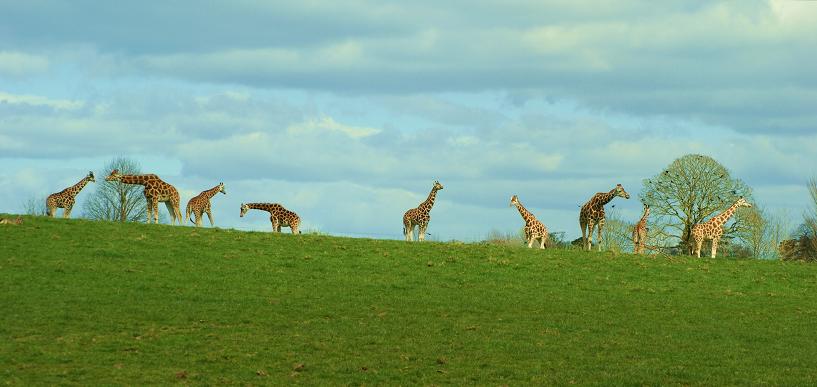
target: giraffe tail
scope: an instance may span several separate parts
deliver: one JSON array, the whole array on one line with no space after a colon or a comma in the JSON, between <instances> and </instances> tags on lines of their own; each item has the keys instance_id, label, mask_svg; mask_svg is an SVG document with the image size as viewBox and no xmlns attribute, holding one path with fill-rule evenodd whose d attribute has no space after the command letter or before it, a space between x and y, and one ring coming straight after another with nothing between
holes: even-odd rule
<instances>
[{"instance_id":1,"label":"giraffe tail","mask_svg":"<svg viewBox=\"0 0 817 387\"><path fill-rule=\"evenodd\" d=\"M190 214L191 216L191 210L189 202L186 207L185 214L185 219L190 221L195 224L195 222L191 219Z\"/></svg>"}]
</instances>

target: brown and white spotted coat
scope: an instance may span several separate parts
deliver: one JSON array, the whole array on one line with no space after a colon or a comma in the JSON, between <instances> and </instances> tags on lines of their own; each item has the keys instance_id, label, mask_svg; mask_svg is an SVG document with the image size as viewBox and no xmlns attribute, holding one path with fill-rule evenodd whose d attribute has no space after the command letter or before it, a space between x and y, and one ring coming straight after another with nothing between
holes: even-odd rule
<instances>
[{"instance_id":1,"label":"brown and white spotted coat","mask_svg":"<svg viewBox=\"0 0 817 387\"><path fill-rule=\"evenodd\" d=\"M418 240L423 242L430 219L430 211L432 208L436 197L437 191L442 190L443 186L436 180L426 200L419 205L418 207L410 209L404 213L403 220L404 229L403 230L406 241L413 241L413 235L415 226L418 226Z\"/></svg>"},{"instance_id":2,"label":"brown and white spotted coat","mask_svg":"<svg viewBox=\"0 0 817 387\"><path fill-rule=\"evenodd\" d=\"M642 216L638 223L634 227L632 235L632 239L634 246L634 254L640 254L643 252L646 245L647 237L648 233L647 222L650 212L650 208L648 204L644 204L644 211Z\"/></svg>"},{"instance_id":3,"label":"brown and white spotted coat","mask_svg":"<svg viewBox=\"0 0 817 387\"><path fill-rule=\"evenodd\" d=\"M293 234L299 234L300 217L294 212L288 210L278 203L248 203L246 204L241 204L240 218L242 217L247 213L249 209L254 209L266 211L270 213L270 220L272 224L273 232L281 232L281 227L290 227Z\"/></svg>"},{"instance_id":4,"label":"brown and white spotted coat","mask_svg":"<svg viewBox=\"0 0 817 387\"><path fill-rule=\"evenodd\" d=\"M122 174L115 168L106 179L106 181L118 181L125 184L144 185L144 195L147 202L147 223L151 223L151 217L158 225L158 202L164 202L171 217L171 225L178 221L180 225L183 220L180 209L180 197L176 188L160 179L157 175L153 174L128 175Z\"/></svg>"},{"instance_id":5,"label":"brown and white spotted coat","mask_svg":"<svg viewBox=\"0 0 817 387\"><path fill-rule=\"evenodd\" d=\"M608 203L616 197L622 197L629 200L629 195L624 189L621 184L617 184L615 188L606 193L597 193L586 203L581 207L579 219L582 232L582 237L585 250L592 250L592 239L594 227L598 225L598 237L597 242L599 251L601 251L602 239L602 230L604 226L605 218L605 214L604 205Z\"/></svg>"},{"instance_id":6,"label":"brown and white spotted coat","mask_svg":"<svg viewBox=\"0 0 817 387\"><path fill-rule=\"evenodd\" d=\"M539 240L539 249L544 249L549 237L548 229L530 212L523 206L519 200L517 195L513 195L510 202L511 206L516 206L525 223L524 231L525 239L528 244L528 247L531 248L534 241Z\"/></svg>"},{"instance_id":7,"label":"brown and white spotted coat","mask_svg":"<svg viewBox=\"0 0 817 387\"><path fill-rule=\"evenodd\" d=\"M191 213L194 214L196 227L201 227L203 214L206 213L212 227L214 224L213 217L211 211L211 206L210 199L219 192L226 195L226 192L223 181L216 186L208 190L203 191L198 195L190 199L187 204L185 214L185 219L190 220Z\"/></svg>"},{"instance_id":8,"label":"brown and white spotted coat","mask_svg":"<svg viewBox=\"0 0 817 387\"><path fill-rule=\"evenodd\" d=\"M692 249L699 259L702 245L704 240L708 239L712 239L711 258L715 258L718 244L724 232L722 227L731 217L739 207L753 207L741 196L733 205L723 212L706 222L697 224L692 226L690 234L693 241Z\"/></svg>"},{"instance_id":9,"label":"brown and white spotted coat","mask_svg":"<svg viewBox=\"0 0 817 387\"><path fill-rule=\"evenodd\" d=\"M88 182L95 182L95 180L93 172L89 172L89 174L74 185L63 190L57 193L53 193L47 197L46 201L47 215L54 218L57 208L63 208L63 218L69 218L73 207L75 203L75 198Z\"/></svg>"}]
</instances>

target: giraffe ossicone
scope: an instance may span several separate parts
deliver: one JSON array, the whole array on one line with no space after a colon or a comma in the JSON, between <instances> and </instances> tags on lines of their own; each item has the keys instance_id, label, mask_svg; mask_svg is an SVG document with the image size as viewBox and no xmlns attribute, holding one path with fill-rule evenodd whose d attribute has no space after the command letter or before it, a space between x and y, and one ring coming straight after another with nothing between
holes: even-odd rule
<instances>
[{"instance_id":1,"label":"giraffe ossicone","mask_svg":"<svg viewBox=\"0 0 817 387\"><path fill-rule=\"evenodd\" d=\"M528 248L532 248L533 242L538 239L539 243L539 248L544 249L549 238L548 229L529 211L525 208L519 200L517 195L513 195L509 204L517 208L525 223L524 232L526 241L528 245Z\"/></svg>"},{"instance_id":2,"label":"giraffe ossicone","mask_svg":"<svg viewBox=\"0 0 817 387\"><path fill-rule=\"evenodd\" d=\"M724 233L723 226L733 215L739 207L745 207L750 208L752 206L742 195L734 204L720 214L705 222L693 225L691 229L690 234L693 243L690 247L691 249L690 254L695 253L699 259L702 246L704 240L712 240L711 255L711 259L716 257L718 244Z\"/></svg>"},{"instance_id":3,"label":"giraffe ossicone","mask_svg":"<svg viewBox=\"0 0 817 387\"><path fill-rule=\"evenodd\" d=\"M582 233L583 249L588 250L592 250L592 240L594 227L598 226L598 239L597 237L598 250L601 251L602 241L602 232L605 222L605 214L604 205L608 203L616 197L621 197L628 200L631 196L626 192L621 184L617 184L610 192L598 192L587 202L581 207L579 218L580 225Z\"/></svg>"},{"instance_id":4,"label":"giraffe ossicone","mask_svg":"<svg viewBox=\"0 0 817 387\"><path fill-rule=\"evenodd\" d=\"M281 227L290 227L293 234L300 234L299 227L301 222L300 218L296 213L285 208L281 204L275 203L242 203L240 207L240 217L243 217L251 209L255 209L269 212L273 232L281 232Z\"/></svg>"},{"instance_id":5,"label":"giraffe ossicone","mask_svg":"<svg viewBox=\"0 0 817 387\"><path fill-rule=\"evenodd\" d=\"M158 224L158 202L164 202L171 217L171 224L175 224L177 220L180 225L182 224L182 215L180 209L180 197L177 189L173 186L165 182L154 174L143 174L137 175L121 174L117 169L113 169L105 180L110 182L115 181L125 184L141 185L144 186L144 194L147 204L147 223L150 224L152 218L154 223Z\"/></svg>"},{"instance_id":6,"label":"giraffe ossicone","mask_svg":"<svg viewBox=\"0 0 817 387\"><path fill-rule=\"evenodd\" d=\"M59 192L49 195L46 200L47 215L54 218L57 208L63 208L63 218L69 218L73 207L75 203L76 197L88 182L95 182L94 172L90 171L87 175L77 183Z\"/></svg>"},{"instance_id":7,"label":"giraffe ossicone","mask_svg":"<svg viewBox=\"0 0 817 387\"><path fill-rule=\"evenodd\" d=\"M418 227L418 241L423 241L430 221L430 211L434 204L437 192L438 191L443 189L443 185L435 180L432 188L426 200L419 205L418 207L407 210L404 214L403 219L403 231L406 241L413 241L414 228Z\"/></svg>"}]
</instances>

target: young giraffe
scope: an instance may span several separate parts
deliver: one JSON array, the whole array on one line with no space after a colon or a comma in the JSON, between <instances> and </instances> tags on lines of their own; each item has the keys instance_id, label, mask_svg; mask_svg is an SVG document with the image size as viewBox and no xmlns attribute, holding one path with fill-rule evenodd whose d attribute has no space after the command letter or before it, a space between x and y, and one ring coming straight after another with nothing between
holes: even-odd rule
<instances>
[{"instance_id":1,"label":"young giraffe","mask_svg":"<svg viewBox=\"0 0 817 387\"><path fill-rule=\"evenodd\" d=\"M598 224L598 239L597 237L598 250L601 251L602 237L602 231L605 221L605 216L604 205L608 203L616 197L622 197L629 200L629 195L624 189L621 184L617 184L615 188L606 193L597 193L586 203L581 207L579 220L582 231L583 248L589 251L592 249L592 239L594 227Z\"/></svg>"},{"instance_id":2,"label":"young giraffe","mask_svg":"<svg viewBox=\"0 0 817 387\"><path fill-rule=\"evenodd\" d=\"M211 209L210 199L219 192L226 194L226 192L223 181L216 186L208 190L202 192L198 195L190 199L187 204L185 214L185 219L190 220L191 211L195 218L195 222L196 227L201 227L203 213L206 213L210 221L211 227L214 225Z\"/></svg>"},{"instance_id":3,"label":"young giraffe","mask_svg":"<svg viewBox=\"0 0 817 387\"><path fill-rule=\"evenodd\" d=\"M524 231L526 240L528 243L528 247L531 248L534 240L539 240L539 245L540 249L544 249L549 237L548 229L530 212L519 202L517 195L513 195L510 202L511 206L516 206L525 223Z\"/></svg>"},{"instance_id":4,"label":"young giraffe","mask_svg":"<svg viewBox=\"0 0 817 387\"><path fill-rule=\"evenodd\" d=\"M105 180L108 181L118 181L125 184L144 185L144 195L147 202L147 224L151 223L151 218L153 218L154 223L158 224L158 202L164 202L171 216L171 225L177 221L182 224L182 216L180 210L180 197L176 188L160 179L157 175L153 174L133 175L126 175L120 174L115 168Z\"/></svg>"},{"instance_id":5,"label":"young giraffe","mask_svg":"<svg viewBox=\"0 0 817 387\"><path fill-rule=\"evenodd\" d=\"M21 216L16 216L18 217L14 220L6 218L0 218L0 224L18 225L22 224L23 221Z\"/></svg>"},{"instance_id":6,"label":"young giraffe","mask_svg":"<svg viewBox=\"0 0 817 387\"><path fill-rule=\"evenodd\" d=\"M299 228L300 220L299 216L295 213L286 209L281 205L277 203L249 203L241 205L240 217L242 217L247 213L249 209L256 209L270 212L270 220L272 224L273 232L281 232L281 227L290 227L293 234L300 234Z\"/></svg>"},{"instance_id":7,"label":"young giraffe","mask_svg":"<svg viewBox=\"0 0 817 387\"><path fill-rule=\"evenodd\" d=\"M647 220L650 213L650 208L648 204L644 204L644 212L641 218L634 228L632 235L632 239L634 246L634 254L641 254L645 248L647 237L648 230L647 225Z\"/></svg>"},{"instance_id":8,"label":"young giraffe","mask_svg":"<svg viewBox=\"0 0 817 387\"><path fill-rule=\"evenodd\" d=\"M418 240L423 241L424 240L427 228L430 221L430 212L435 200L437 191L442 190L443 186L437 181L435 181L427 199L417 207L406 211L403 217L403 221L404 227L403 231L406 239L406 241L413 241L414 226L418 226Z\"/></svg>"},{"instance_id":9,"label":"young giraffe","mask_svg":"<svg viewBox=\"0 0 817 387\"><path fill-rule=\"evenodd\" d=\"M734 204L722 213L703 223L696 224L692 226L690 234L694 242L693 249L698 258L700 258L700 252L704 239L712 239L711 258L715 258L718 244L723 234L723 226L731 217L739 207L753 207L741 196Z\"/></svg>"},{"instance_id":10,"label":"young giraffe","mask_svg":"<svg viewBox=\"0 0 817 387\"><path fill-rule=\"evenodd\" d=\"M71 213L72 208L75 203L75 198L88 182L95 182L95 180L93 172L89 172L89 174L74 185L63 190L57 193L53 193L47 197L46 201L47 215L54 218L57 208L63 208L63 218L69 218Z\"/></svg>"}]
</instances>

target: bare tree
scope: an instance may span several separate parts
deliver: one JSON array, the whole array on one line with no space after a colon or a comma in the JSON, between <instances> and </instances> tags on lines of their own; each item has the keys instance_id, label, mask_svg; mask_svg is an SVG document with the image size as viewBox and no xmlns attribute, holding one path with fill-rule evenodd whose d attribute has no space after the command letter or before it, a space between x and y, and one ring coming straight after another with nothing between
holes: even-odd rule
<instances>
[{"instance_id":1,"label":"bare tree","mask_svg":"<svg viewBox=\"0 0 817 387\"><path fill-rule=\"evenodd\" d=\"M743 244L750 252L753 257L760 258L777 258L779 246L789 235L791 227L788 215L784 212L780 212L773 214L761 206L756 205L751 208L744 211L738 214L744 221L745 227L741 228L738 234L740 239Z\"/></svg>"},{"instance_id":2,"label":"bare tree","mask_svg":"<svg viewBox=\"0 0 817 387\"><path fill-rule=\"evenodd\" d=\"M107 181L100 179L95 190L83 204L83 216L90 219L125 222L132 221L144 221L146 216L146 203L143 193L143 187L139 186ZM140 174L140 167L137 161L124 157L119 157L110 161L105 168L103 176L108 176L112 170L117 169L124 174Z\"/></svg>"},{"instance_id":3,"label":"bare tree","mask_svg":"<svg viewBox=\"0 0 817 387\"><path fill-rule=\"evenodd\" d=\"M691 153L675 160L666 169L649 179L645 179L640 197L642 202L651 206L652 221L663 236L659 235L661 239L674 239L684 251L688 251L690 231L693 226L726 209L742 196L751 201L751 189L741 180L732 178L728 170L711 157ZM725 229L724 239L728 240L734 238L745 222L737 215L734 222Z\"/></svg>"},{"instance_id":4,"label":"bare tree","mask_svg":"<svg viewBox=\"0 0 817 387\"><path fill-rule=\"evenodd\" d=\"M617 252L632 251L634 247L631 236L634 224L626 221L619 214L617 210L614 209L606 212L605 226L602 232L603 236L602 242L604 250Z\"/></svg>"},{"instance_id":5,"label":"bare tree","mask_svg":"<svg viewBox=\"0 0 817 387\"><path fill-rule=\"evenodd\" d=\"M30 215L47 215L46 198L44 197L32 197L23 202L23 209L25 214Z\"/></svg>"}]
</instances>

